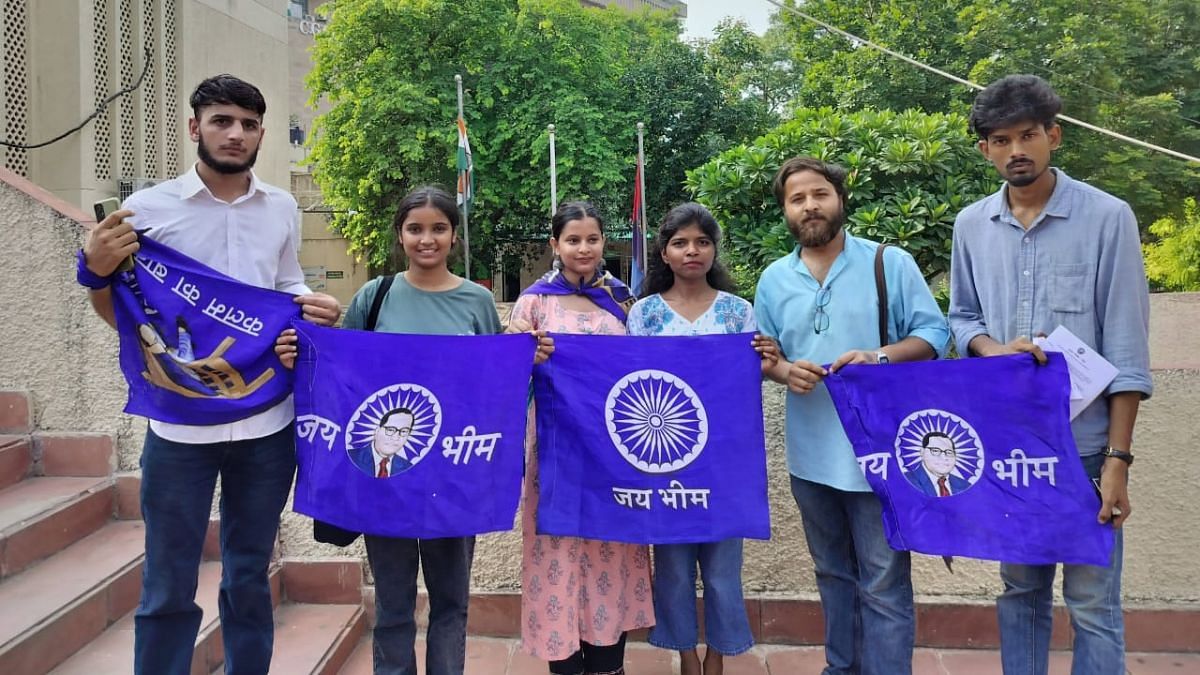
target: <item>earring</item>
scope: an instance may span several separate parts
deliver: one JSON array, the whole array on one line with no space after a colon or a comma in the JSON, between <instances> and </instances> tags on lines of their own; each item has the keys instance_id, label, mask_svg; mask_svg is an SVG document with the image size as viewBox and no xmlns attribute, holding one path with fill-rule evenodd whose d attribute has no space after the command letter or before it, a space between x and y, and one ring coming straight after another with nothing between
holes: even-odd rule
<instances>
[{"instance_id":1,"label":"earring","mask_svg":"<svg viewBox=\"0 0 1200 675\"><path fill-rule=\"evenodd\" d=\"M555 254L552 261L552 269L555 271L562 271L563 267L561 259L557 254Z\"/></svg>"}]
</instances>

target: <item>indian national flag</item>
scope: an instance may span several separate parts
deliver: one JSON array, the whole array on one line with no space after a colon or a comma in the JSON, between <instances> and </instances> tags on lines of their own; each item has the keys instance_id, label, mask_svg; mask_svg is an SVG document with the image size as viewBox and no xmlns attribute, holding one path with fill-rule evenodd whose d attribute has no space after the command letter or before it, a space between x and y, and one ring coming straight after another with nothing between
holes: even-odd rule
<instances>
[{"instance_id":1,"label":"indian national flag","mask_svg":"<svg viewBox=\"0 0 1200 675\"><path fill-rule=\"evenodd\" d=\"M474 179L472 153L470 148L465 120L461 116L457 119L458 137L457 164L458 177L457 182L457 202L460 206L464 204L468 205L472 202L474 194Z\"/></svg>"}]
</instances>

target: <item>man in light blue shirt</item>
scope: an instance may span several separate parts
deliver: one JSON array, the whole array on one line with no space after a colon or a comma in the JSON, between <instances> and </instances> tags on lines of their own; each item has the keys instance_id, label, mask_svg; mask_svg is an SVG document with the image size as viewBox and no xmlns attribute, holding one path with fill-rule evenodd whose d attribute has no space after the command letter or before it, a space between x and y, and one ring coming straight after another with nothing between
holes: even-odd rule
<instances>
[{"instance_id":1,"label":"man in light blue shirt","mask_svg":"<svg viewBox=\"0 0 1200 675\"><path fill-rule=\"evenodd\" d=\"M885 249L884 264L888 293L888 344L880 345L878 296L875 281L876 243L845 233L845 169L810 158L796 157L783 164L775 179L775 193L798 247L762 272L754 304L761 333L777 339L785 356L767 376L788 386L786 429L787 456L793 494L800 509L808 546L813 558L826 629L826 674L901 675L911 673L914 625L909 553L892 551L883 534L881 505L863 476L822 378L848 364L875 364L935 358L944 355L950 336L946 323L913 257L895 246Z\"/></svg>"},{"instance_id":2,"label":"man in light blue shirt","mask_svg":"<svg viewBox=\"0 0 1200 675\"><path fill-rule=\"evenodd\" d=\"M985 356L1028 351L1044 363L1045 357L1030 339L1063 326L1118 368L1118 374L1104 394L1072 421L1073 436L1087 472L1098 481L1102 501L1097 518L1118 528L1131 513L1127 489L1133 426L1140 400L1151 395L1148 341L1149 300L1136 221L1128 204L1050 167L1051 155L1062 140L1056 120L1062 102L1047 82L1033 75L1012 75L995 82L978 94L969 119L980 149L1007 182L1000 191L964 209L956 221L952 253L950 322L960 356ZM1073 674L1114 675L1125 673L1120 588L1122 537L1118 529L1110 566L1063 565L1063 591L1074 628ZM1055 566L1001 565L1005 591L997 600L1004 672L1039 675L1047 673Z\"/></svg>"}]
</instances>

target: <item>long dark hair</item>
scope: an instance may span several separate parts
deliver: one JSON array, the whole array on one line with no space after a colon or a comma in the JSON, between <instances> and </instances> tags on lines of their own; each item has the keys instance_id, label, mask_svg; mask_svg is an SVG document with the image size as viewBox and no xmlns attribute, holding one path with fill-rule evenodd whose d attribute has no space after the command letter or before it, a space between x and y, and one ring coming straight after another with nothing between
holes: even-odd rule
<instances>
[{"instance_id":1,"label":"long dark hair","mask_svg":"<svg viewBox=\"0 0 1200 675\"><path fill-rule=\"evenodd\" d=\"M674 207L664 218L654 239L647 263L648 267L645 279L640 290L639 297L643 298L670 289L676 280L673 271L662 259L662 255L671 239L679 230L696 224L706 236L713 241L714 249L714 257L713 264L706 276L707 284L714 289L731 293L735 292L735 285L719 261L718 256L720 237L720 229L713 215L703 206L694 202L689 202Z\"/></svg>"}]
</instances>

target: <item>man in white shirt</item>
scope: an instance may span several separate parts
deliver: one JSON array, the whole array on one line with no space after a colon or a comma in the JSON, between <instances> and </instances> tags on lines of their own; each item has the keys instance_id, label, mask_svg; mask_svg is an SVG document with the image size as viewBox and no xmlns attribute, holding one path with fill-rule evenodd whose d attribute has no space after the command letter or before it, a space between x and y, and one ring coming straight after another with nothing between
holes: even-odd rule
<instances>
[{"instance_id":1,"label":"man in white shirt","mask_svg":"<svg viewBox=\"0 0 1200 675\"><path fill-rule=\"evenodd\" d=\"M267 673L273 646L272 603L267 573L280 519L295 472L293 408L291 397L270 409L230 424L195 426L150 421L142 456L141 506L146 528L146 551L141 598L135 617L135 673L151 675L188 674L202 613L195 601L199 564L217 477L221 477L221 546L223 574L218 598L227 673ZM188 120L189 138L198 144L199 162L184 175L132 195L119 210L98 223L89 235L82 254L93 308L106 322L116 327L110 287L95 288L97 279L111 278L121 261L138 250L136 227L142 233L246 284L295 294L305 319L324 325L334 325L341 311L333 297L308 291L297 257L298 215L295 199L285 191L260 181L252 171L263 134L264 97L255 86L227 74L203 80L191 96L194 117Z\"/></svg>"}]
</instances>

